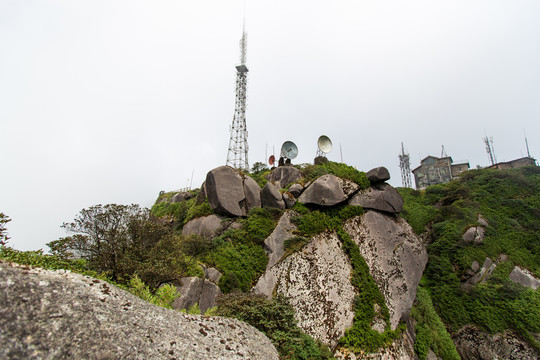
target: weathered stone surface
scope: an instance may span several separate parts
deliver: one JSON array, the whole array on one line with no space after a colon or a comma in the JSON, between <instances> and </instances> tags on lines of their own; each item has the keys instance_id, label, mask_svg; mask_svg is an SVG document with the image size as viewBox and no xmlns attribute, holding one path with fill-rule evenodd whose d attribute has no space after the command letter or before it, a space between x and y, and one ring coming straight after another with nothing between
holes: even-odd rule
<instances>
[{"instance_id":1,"label":"weathered stone surface","mask_svg":"<svg viewBox=\"0 0 540 360\"><path fill-rule=\"evenodd\" d=\"M462 290L469 290L475 285L482 282L486 282L489 278L495 269L497 265L490 258L486 257L484 262L481 268L471 277L461 284Z\"/></svg>"},{"instance_id":2,"label":"weathered stone surface","mask_svg":"<svg viewBox=\"0 0 540 360\"><path fill-rule=\"evenodd\" d=\"M226 166L222 166L208 172L205 184L208 201L215 212L221 215L238 217L246 215L246 210L244 206L245 196L242 177L233 168Z\"/></svg>"},{"instance_id":3,"label":"weathered stone surface","mask_svg":"<svg viewBox=\"0 0 540 360\"><path fill-rule=\"evenodd\" d=\"M471 227L464 233L462 237L464 241L473 242L478 244L479 243L483 242L483 240L485 235L485 231L483 227L479 226L475 226Z\"/></svg>"},{"instance_id":4,"label":"weathered stone surface","mask_svg":"<svg viewBox=\"0 0 540 360\"><path fill-rule=\"evenodd\" d=\"M266 179L271 182L279 181L280 188L285 188L290 184L295 182L303 178L303 173L298 169L292 166L279 166L266 176Z\"/></svg>"},{"instance_id":5,"label":"weathered stone surface","mask_svg":"<svg viewBox=\"0 0 540 360\"><path fill-rule=\"evenodd\" d=\"M427 261L427 252L424 245L404 219L398 217L394 218L375 211L370 211L360 217L352 218L345 222L344 229L359 246L360 252L370 269L370 273L384 296L390 315L391 328L395 329L401 320L406 320L416 295L416 290Z\"/></svg>"},{"instance_id":6,"label":"weathered stone surface","mask_svg":"<svg viewBox=\"0 0 540 360\"><path fill-rule=\"evenodd\" d=\"M282 195L285 206L287 209L291 209L296 203L297 200L296 199L290 192L284 192Z\"/></svg>"},{"instance_id":7,"label":"weathered stone surface","mask_svg":"<svg viewBox=\"0 0 540 360\"><path fill-rule=\"evenodd\" d=\"M324 206L332 206L346 201L354 192L358 190L359 185L351 181L337 177L331 174L327 174L320 177L315 180L311 184L300 196L298 200L302 203L307 204L314 204Z\"/></svg>"},{"instance_id":8,"label":"weathered stone surface","mask_svg":"<svg viewBox=\"0 0 540 360\"><path fill-rule=\"evenodd\" d=\"M52 271L13 265L0 261L0 358L5 359L169 359L278 359L278 353L267 337L249 325L233 319L187 315L171 310L158 307L103 281L86 276L63 271Z\"/></svg>"},{"instance_id":9,"label":"weathered stone surface","mask_svg":"<svg viewBox=\"0 0 540 360\"><path fill-rule=\"evenodd\" d=\"M208 309L215 306L217 297L221 294L218 286L212 282L208 280L195 277L187 277L182 279L180 286L177 286L177 291L180 296L176 298L172 306L175 309L181 310L182 309L188 309L197 303L202 313L203 313Z\"/></svg>"},{"instance_id":10,"label":"weathered stone surface","mask_svg":"<svg viewBox=\"0 0 540 360\"><path fill-rule=\"evenodd\" d=\"M355 293L349 279L352 270L348 258L341 248L341 243L335 233L324 233L314 237L302 250L291 255L265 272L258 282L253 291L271 297L274 291L287 297L289 301L295 310L295 316L298 321L298 325L307 333L326 344L334 346L347 328L351 326L354 316L352 309Z\"/></svg>"},{"instance_id":11,"label":"weathered stone surface","mask_svg":"<svg viewBox=\"0 0 540 360\"><path fill-rule=\"evenodd\" d=\"M192 193L188 192L179 192L171 198L171 203L176 203L190 199L194 197L194 196Z\"/></svg>"},{"instance_id":12,"label":"weathered stone surface","mask_svg":"<svg viewBox=\"0 0 540 360\"><path fill-rule=\"evenodd\" d=\"M291 222L291 218L294 214L294 212L289 211L282 215L276 227L269 237L264 242L269 260L267 266L267 270L276 264L281 258L284 254L284 242L288 239L293 237L293 231L297 229L295 225Z\"/></svg>"},{"instance_id":13,"label":"weathered stone surface","mask_svg":"<svg viewBox=\"0 0 540 360\"><path fill-rule=\"evenodd\" d=\"M367 209L372 209L392 213L398 213L402 211L403 205L403 199L399 193L390 185L385 183L372 186L355 194L349 201L349 205L361 206Z\"/></svg>"},{"instance_id":14,"label":"weathered stone surface","mask_svg":"<svg viewBox=\"0 0 540 360\"><path fill-rule=\"evenodd\" d=\"M194 234L202 236L208 239L214 238L223 228L222 218L216 215L209 215L207 216L201 217L190 220L189 222L185 224L182 230L182 235L186 236Z\"/></svg>"},{"instance_id":15,"label":"weathered stone surface","mask_svg":"<svg viewBox=\"0 0 540 360\"><path fill-rule=\"evenodd\" d=\"M480 268L480 266L478 262L477 261L473 261L473 263L471 265L471 269L475 272L477 272Z\"/></svg>"},{"instance_id":16,"label":"weathered stone surface","mask_svg":"<svg viewBox=\"0 0 540 360\"><path fill-rule=\"evenodd\" d=\"M289 188L289 192L296 198L298 198L304 189L301 184L294 184Z\"/></svg>"},{"instance_id":17,"label":"weathered stone surface","mask_svg":"<svg viewBox=\"0 0 540 360\"><path fill-rule=\"evenodd\" d=\"M216 284L218 283L222 275L218 270L212 267L211 268L203 267L205 275L205 279L207 279L212 282Z\"/></svg>"},{"instance_id":18,"label":"weathered stone surface","mask_svg":"<svg viewBox=\"0 0 540 360\"><path fill-rule=\"evenodd\" d=\"M524 286L531 288L535 290L540 286L540 280L534 277L534 275L529 271L520 267L515 266L509 276L510 280L511 280Z\"/></svg>"},{"instance_id":19,"label":"weathered stone surface","mask_svg":"<svg viewBox=\"0 0 540 360\"><path fill-rule=\"evenodd\" d=\"M488 227L488 223L486 219L480 214L478 214L478 219L477 221L479 225L485 228Z\"/></svg>"},{"instance_id":20,"label":"weathered stone surface","mask_svg":"<svg viewBox=\"0 0 540 360\"><path fill-rule=\"evenodd\" d=\"M247 209L248 213L252 208L261 207L261 189L257 182L252 178L246 175L243 180L245 181L243 183L246 202Z\"/></svg>"},{"instance_id":21,"label":"weathered stone surface","mask_svg":"<svg viewBox=\"0 0 540 360\"><path fill-rule=\"evenodd\" d=\"M473 326L466 326L453 335L453 340L460 357L464 360L490 360L494 359L523 360L531 360L540 358L540 354L530 345L521 339L512 332L508 332L492 335L488 334Z\"/></svg>"},{"instance_id":22,"label":"weathered stone surface","mask_svg":"<svg viewBox=\"0 0 540 360\"><path fill-rule=\"evenodd\" d=\"M382 182L386 181L390 179L390 175L388 169L384 167L377 167L367 172L366 175L369 181L373 184Z\"/></svg>"},{"instance_id":23,"label":"weathered stone surface","mask_svg":"<svg viewBox=\"0 0 540 360\"><path fill-rule=\"evenodd\" d=\"M268 208L274 208L285 209L285 203L281 194L278 187L271 182L267 182L263 188L261 194L262 206Z\"/></svg>"}]
</instances>

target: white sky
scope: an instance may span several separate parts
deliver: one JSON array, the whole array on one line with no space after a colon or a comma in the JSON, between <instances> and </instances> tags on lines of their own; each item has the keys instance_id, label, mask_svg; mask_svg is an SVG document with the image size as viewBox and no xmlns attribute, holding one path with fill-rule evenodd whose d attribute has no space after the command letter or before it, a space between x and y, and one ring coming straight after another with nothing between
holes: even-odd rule
<instances>
[{"instance_id":1,"label":"white sky","mask_svg":"<svg viewBox=\"0 0 540 360\"><path fill-rule=\"evenodd\" d=\"M82 208L102 203L137 203L150 208L160 191L188 186L193 175L193 187L199 187L210 169L225 164L234 104L235 66L238 62L244 4L242 0L160 1L108 0L0 0L0 210L13 219L8 225L11 245L21 250L46 248L45 243L66 235L59 225L72 220ZM469 160L472 167L489 165L482 138L491 135L499 162L526 156L524 137L526 131L532 156L540 157L540 4L537 0L369 1L247 1L246 27L248 34L248 98L249 162L265 161L275 147L276 156L283 142L290 139L298 145L299 155L294 163L313 162L317 138L324 133L335 143L328 159L340 162L340 144L345 162L365 172L379 165L390 169L392 186L401 186L398 156L403 141L414 169L426 155L440 156L442 144L454 161Z\"/></svg>"}]
</instances>

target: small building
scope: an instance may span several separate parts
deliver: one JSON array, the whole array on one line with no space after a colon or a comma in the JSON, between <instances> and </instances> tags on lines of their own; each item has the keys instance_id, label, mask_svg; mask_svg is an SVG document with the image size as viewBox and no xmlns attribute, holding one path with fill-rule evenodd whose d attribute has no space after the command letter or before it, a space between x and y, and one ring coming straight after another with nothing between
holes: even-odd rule
<instances>
[{"instance_id":1,"label":"small building","mask_svg":"<svg viewBox=\"0 0 540 360\"><path fill-rule=\"evenodd\" d=\"M534 158L530 157L524 157L522 158L516 159L511 161L498 163L487 167L489 169L507 169L523 167L528 166L536 166L536 161Z\"/></svg>"},{"instance_id":2,"label":"small building","mask_svg":"<svg viewBox=\"0 0 540 360\"><path fill-rule=\"evenodd\" d=\"M417 189L424 189L428 186L448 182L456 178L464 171L468 170L470 166L468 162L453 164L453 161L451 157L444 157L440 158L433 156L429 156L421 160L420 166L412 170L415 178L415 184Z\"/></svg>"}]
</instances>

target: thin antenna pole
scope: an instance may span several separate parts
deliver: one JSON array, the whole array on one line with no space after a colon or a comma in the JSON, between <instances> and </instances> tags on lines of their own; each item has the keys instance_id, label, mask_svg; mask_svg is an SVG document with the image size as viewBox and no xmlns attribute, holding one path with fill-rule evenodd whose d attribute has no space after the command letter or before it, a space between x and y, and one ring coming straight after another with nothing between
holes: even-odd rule
<instances>
[{"instance_id":1,"label":"thin antenna pole","mask_svg":"<svg viewBox=\"0 0 540 360\"><path fill-rule=\"evenodd\" d=\"M340 153L341 163L343 163L343 162L342 147L340 142Z\"/></svg>"},{"instance_id":2,"label":"thin antenna pole","mask_svg":"<svg viewBox=\"0 0 540 360\"><path fill-rule=\"evenodd\" d=\"M525 131L524 129L524 134L526 146L527 152L528 157L531 158L530 152L529 149L528 142Z\"/></svg>"},{"instance_id":3,"label":"thin antenna pole","mask_svg":"<svg viewBox=\"0 0 540 360\"><path fill-rule=\"evenodd\" d=\"M193 169L191 178L190 185L189 189L191 190L192 189L192 185L194 174L194 169Z\"/></svg>"}]
</instances>

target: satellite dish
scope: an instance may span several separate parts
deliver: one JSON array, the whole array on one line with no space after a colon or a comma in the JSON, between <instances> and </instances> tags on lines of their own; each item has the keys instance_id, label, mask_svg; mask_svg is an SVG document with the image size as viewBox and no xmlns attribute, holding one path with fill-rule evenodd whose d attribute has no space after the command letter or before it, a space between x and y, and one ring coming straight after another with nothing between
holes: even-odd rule
<instances>
[{"instance_id":1,"label":"satellite dish","mask_svg":"<svg viewBox=\"0 0 540 360\"><path fill-rule=\"evenodd\" d=\"M273 166L275 163L275 156L273 155L271 155L268 160L269 165Z\"/></svg>"},{"instance_id":2,"label":"satellite dish","mask_svg":"<svg viewBox=\"0 0 540 360\"><path fill-rule=\"evenodd\" d=\"M327 154L328 153L332 150L332 143L329 137L323 135L321 136L320 136L317 143L318 145L319 150L323 153Z\"/></svg>"},{"instance_id":3,"label":"satellite dish","mask_svg":"<svg viewBox=\"0 0 540 360\"><path fill-rule=\"evenodd\" d=\"M288 159L293 159L297 157L298 153L298 149L295 143L291 141L287 141L285 142L284 142L281 148L281 156Z\"/></svg>"}]
</instances>

